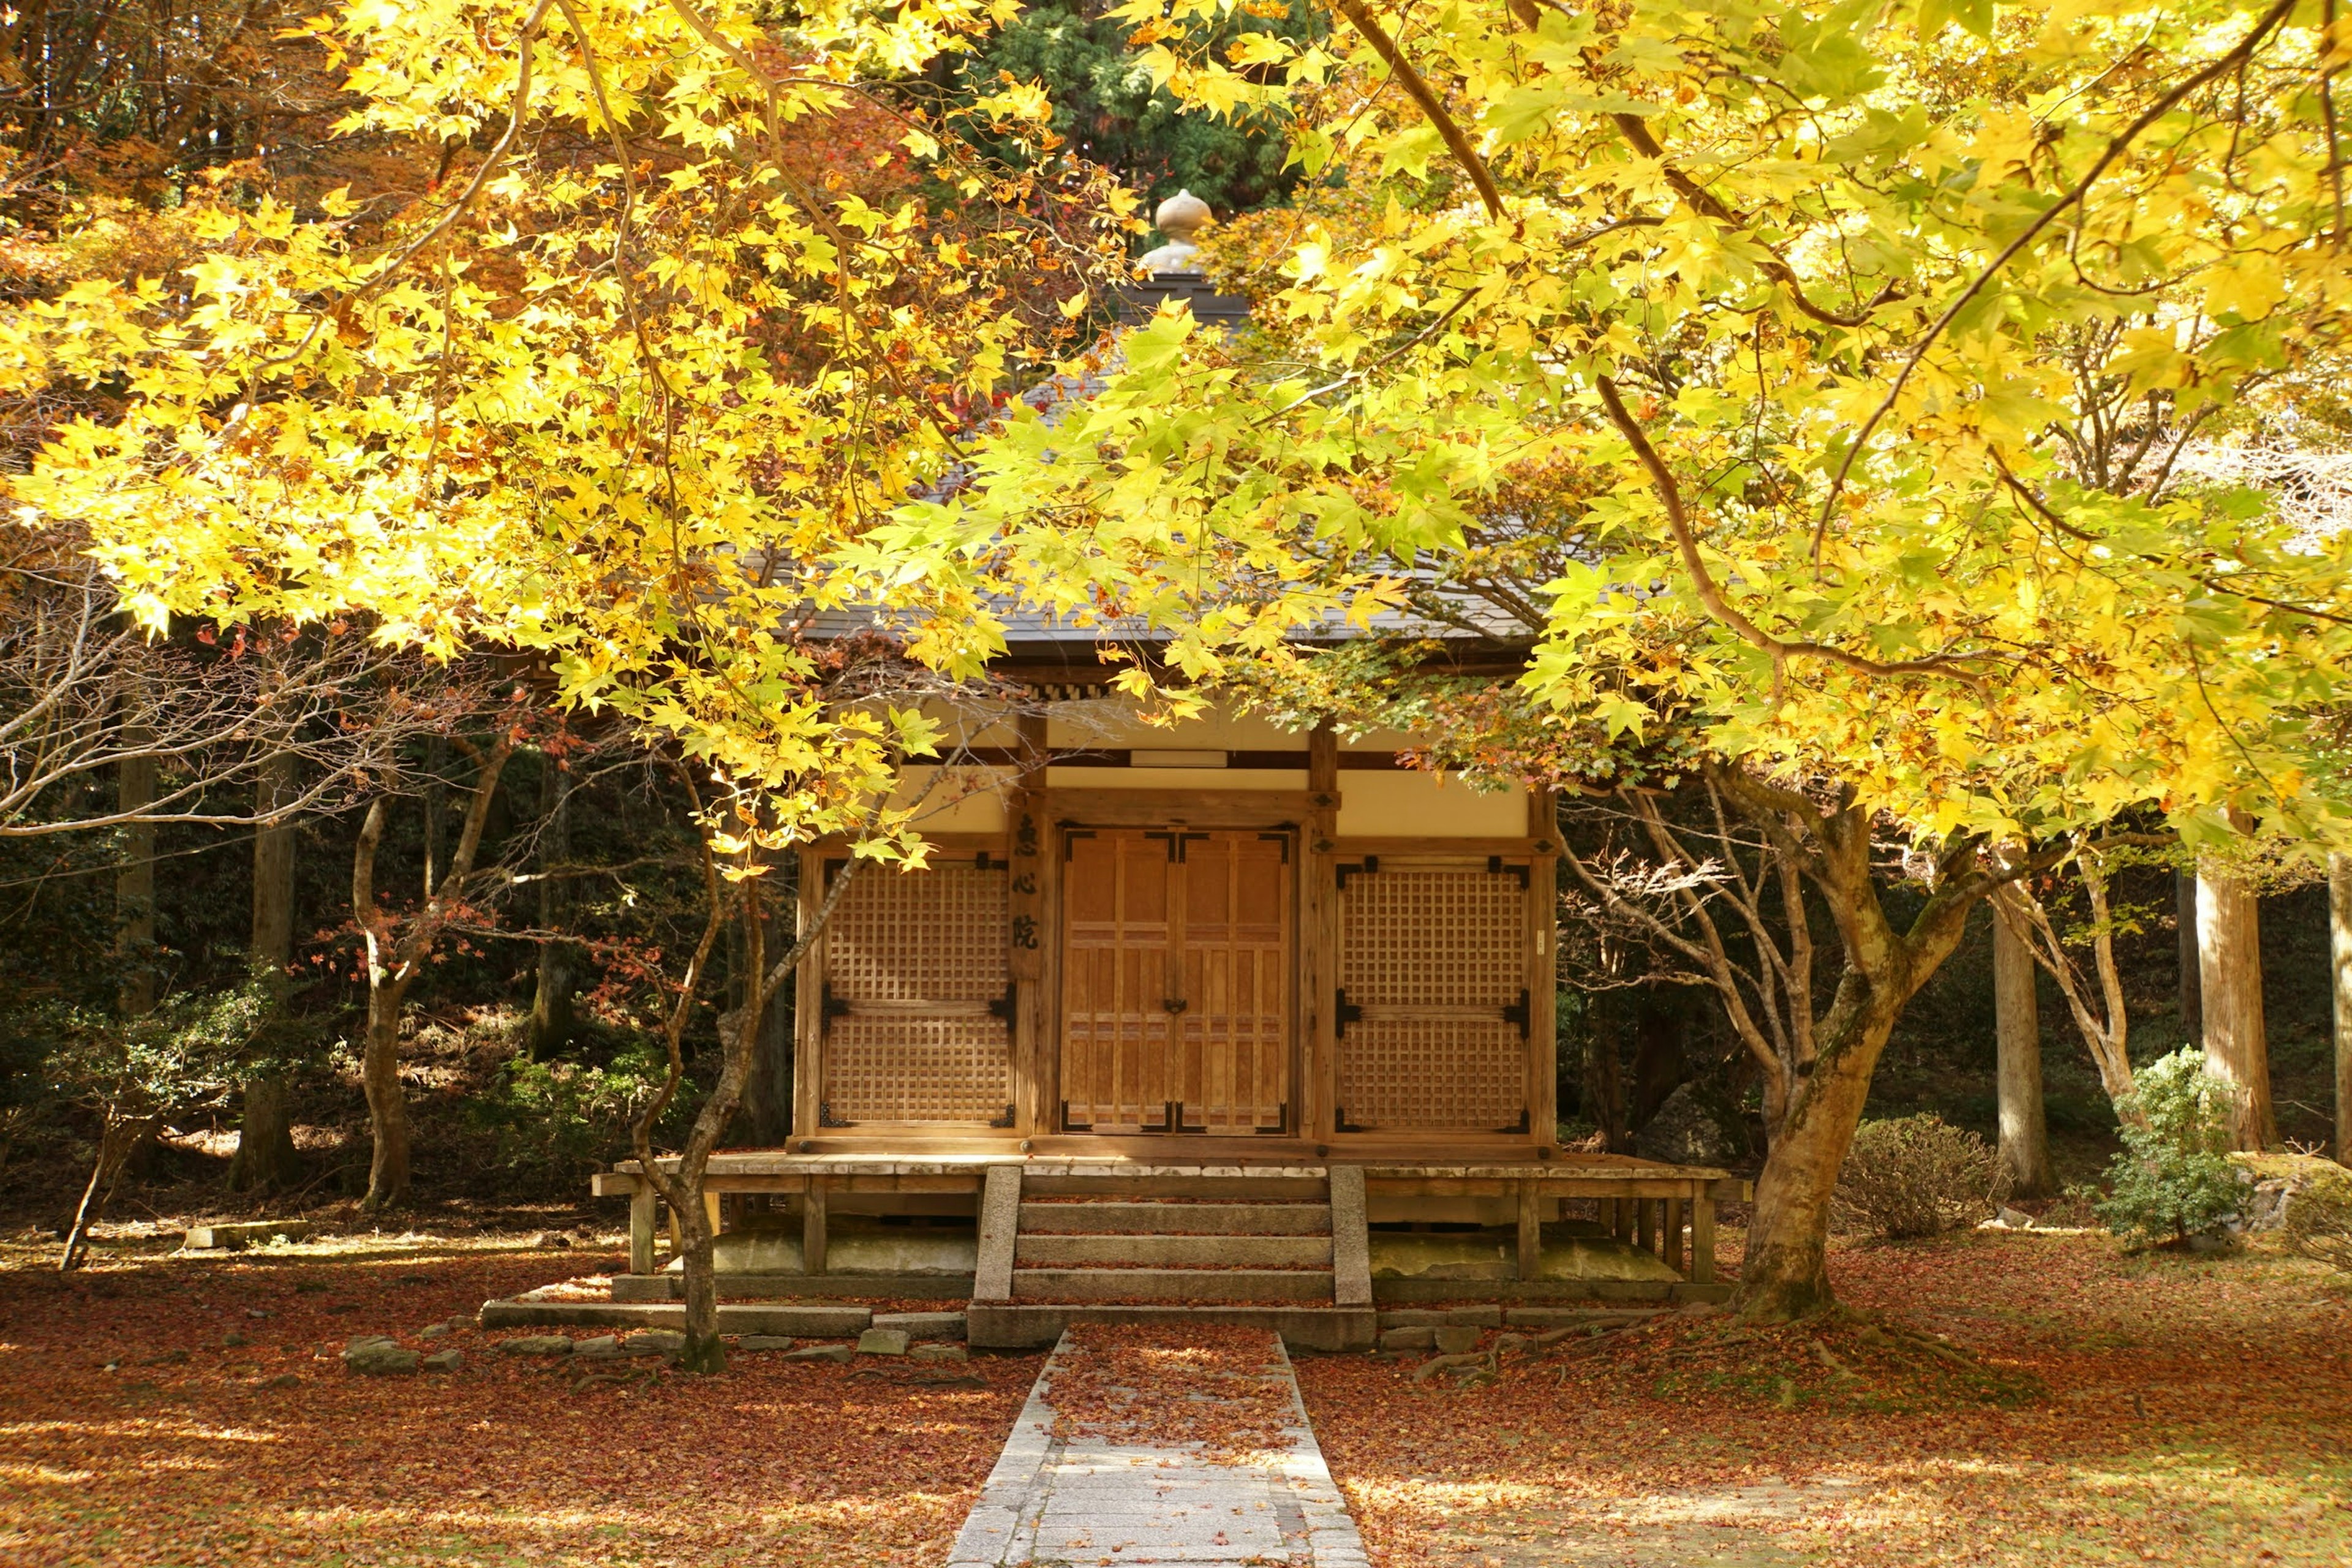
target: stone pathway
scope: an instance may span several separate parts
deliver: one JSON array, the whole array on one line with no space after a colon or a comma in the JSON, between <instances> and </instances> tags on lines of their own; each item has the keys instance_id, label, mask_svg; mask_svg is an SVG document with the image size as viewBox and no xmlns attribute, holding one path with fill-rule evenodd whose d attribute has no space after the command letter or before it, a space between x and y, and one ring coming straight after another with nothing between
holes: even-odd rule
<instances>
[{"instance_id":1,"label":"stone pathway","mask_svg":"<svg viewBox=\"0 0 2352 1568\"><path fill-rule=\"evenodd\" d=\"M1096 1436L1056 1437L1052 1385L1072 1346L1067 1331L1038 1378L977 1503L958 1538L949 1568L1093 1568L1104 1564L1265 1565L1268 1568L1367 1568L1363 1546L1317 1445L1279 1337L1270 1332L1265 1376L1285 1390L1292 1415L1285 1448L1243 1463L1205 1458L1197 1444L1119 1443Z\"/></svg>"}]
</instances>

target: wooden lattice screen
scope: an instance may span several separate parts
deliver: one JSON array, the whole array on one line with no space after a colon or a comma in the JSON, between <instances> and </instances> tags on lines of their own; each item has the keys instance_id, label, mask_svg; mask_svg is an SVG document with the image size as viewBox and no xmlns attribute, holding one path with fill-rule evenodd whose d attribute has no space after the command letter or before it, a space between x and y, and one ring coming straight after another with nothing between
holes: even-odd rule
<instances>
[{"instance_id":1,"label":"wooden lattice screen","mask_svg":"<svg viewBox=\"0 0 2352 1568\"><path fill-rule=\"evenodd\" d=\"M1455 863L1356 861L1340 867L1339 993L1337 999L1338 1107L1341 1130L1525 1131L1528 1121L1529 1024L1529 873L1527 862L1488 859Z\"/></svg>"},{"instance_id":2,"label":"wooden lattice screen","mask_svg":"<svg viewBox=\"0 0 2352 1568\"><path fill-rule=\"evenodd\" d=\"M1009 1127L1012 1116L1012 1020L1005 862L1001 858L935 859L929 870L902 873L880 867L863 869L843 898L825 933L824 1067L819 1121L829 1127L867 1122L979 1123Z\"/></svg>"}]
</instances>

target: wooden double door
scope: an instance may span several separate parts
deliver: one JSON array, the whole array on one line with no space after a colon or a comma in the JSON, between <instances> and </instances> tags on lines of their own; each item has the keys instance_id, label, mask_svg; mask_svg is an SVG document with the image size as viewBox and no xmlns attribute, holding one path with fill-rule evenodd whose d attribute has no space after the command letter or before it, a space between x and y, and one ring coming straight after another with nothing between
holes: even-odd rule
<instances>
[{"instance_id":1,"label":"wooden double door","mask_svg":"<svg viewBox=\"0 0 2352 1568\"><path fill-rule=\"evenodd\" d=\"M1066 1131L1107 1133L1282 1133L1292 1130L1297 915L1292 831L1108 828L1066 828L1061 898L1063 931L1060 1069L1061 1124Z\"/></svg>"}]
</instances>

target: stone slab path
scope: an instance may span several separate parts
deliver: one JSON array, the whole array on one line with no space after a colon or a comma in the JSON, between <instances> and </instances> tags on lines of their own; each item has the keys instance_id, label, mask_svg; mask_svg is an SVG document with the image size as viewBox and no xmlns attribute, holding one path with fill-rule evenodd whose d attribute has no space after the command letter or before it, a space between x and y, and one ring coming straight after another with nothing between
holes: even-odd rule
<instances>
[{"instance_id":1,"label":"stone slab path","mask_svg":"<svg viewBox=\"0 0 2352 1568\"><path fill-rule=\"evenodd\" d=\"M1205 1456L1197 1443L1122 1442L1083 1435L1057 1436L1053 1390L1057 1370L1067 1364L1072 1338L1067 1331L1041 1373L958 1540L948 1568L1096 1568L1103 1564L1264 1565L1267 1568L1368 1568L1364 1548L1316 1442L1279 1336L1270 1333L1264 1377L1281 1385L1292 1415L1282 1448L1240 1461Z\"/></svg>"}]
</instances>

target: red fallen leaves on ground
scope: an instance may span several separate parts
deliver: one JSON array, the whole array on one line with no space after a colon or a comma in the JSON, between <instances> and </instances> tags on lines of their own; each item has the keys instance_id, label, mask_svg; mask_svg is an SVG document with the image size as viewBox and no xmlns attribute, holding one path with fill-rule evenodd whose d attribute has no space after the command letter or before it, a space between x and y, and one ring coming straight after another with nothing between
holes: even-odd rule
<instances>
[{"instance_id":1,"label":"red fallen leaves on ground","mask_svg":"<svg viewBox=\"0 0 2352 1568\"><path fill-rule=\"evenodd\" d=\"M1963 1236L1931 1244L1841 1247L1832 1268L1851 1317L1836 1324L1752 1330L1724 1315L1676 1315L1590 1340L1574 1335L1525 1361L1505 1356L1493 1384L1412 1383L1413 1365L1358 1357L1301 1358L1297 1370L1311 1419L1379 1568L1692 1568L1703 1564L2063 1564L2158 1562L2187 1568L2352 1563L2352 1299L2312 1264L2271 1258L2126 1258L2107 1237Z\"/></svg>"},{"instance_id":2,"label":"red fallen leaves on ground","mask_svg":"<svg viewBox=\"0 0 2352 1568\"><path fill-rule=\"evenodd\" d=\"M0 1272L0 1562L26 1565L468 1564L929 1565L942 1559L1034 1377L1038 1357L974 1358L950 1385L926 1384L939 1369L787 1363L773 1355L744 1355L719 1379L670 1374L573 1393L580 1372L564 1362L503 1356L490 1348L501 1335L468 1330L425 1342L416 1331L547 1280L549 1259L528 1256L395 1258L383 1262L152 1260L62 1279L37 1267ZM457 1373L353 1377L336 1358L346 1341L372 1332L467 1355Z\"/></svg>"},{"instance_id":3,"label":"red fallen leaves on ground","mask_svg":"<svg viewBox=\"0 0 2352 1568\"><path fill-rule=\"evenodd\" d=\"M1198 1445L1202 1457L1214 1462L1240 1462L1250 1456L1291 1446L1285 1430L1296 1418L1288 1384L1276 1373L1280 1352L1267 1329L1165 1324L1073 1325L1055 1363L1049 1396L1056 1413L1055 1436L1098 1437L1116 1444Z\"/></svg>"}]
</instances>

